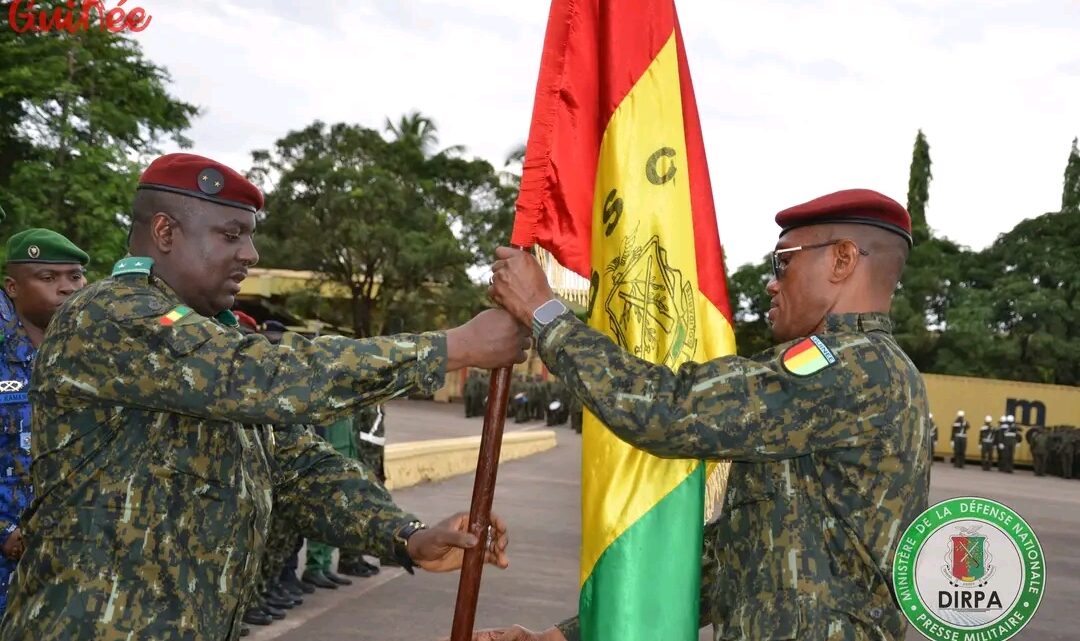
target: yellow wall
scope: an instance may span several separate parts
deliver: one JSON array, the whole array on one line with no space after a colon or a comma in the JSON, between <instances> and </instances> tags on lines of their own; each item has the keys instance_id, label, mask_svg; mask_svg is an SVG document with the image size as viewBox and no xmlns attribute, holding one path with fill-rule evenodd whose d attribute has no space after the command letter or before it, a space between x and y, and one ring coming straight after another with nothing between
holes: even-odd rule
<instances>
[{"instance_id":1,"label":"yellow wall","mask_svg":"<svg viewBox=\"0 0 1080 641\"><path fill-rule=\"evenodd\" d=\"M1026 427L1038 421L1037 412L1032 409L1025 415L1022 403L1042 403L1045 408L1043 426L1072 425L1080 427L1080 388L977 378L924 374L930 401L931 411L938 428L938 438L934 450L937 455L952 456L951 427L958 410L964 410L971 427L967 441L967 458L974 461L980 459L980 447L978 433L986 415L990 415L996 425L1002 415L1013 414L1018 425L1026 434ZM1017 462L1031 462L1031 455L1026 440L1017 447L1015 457Z\"/></svg>"}]
</instances>

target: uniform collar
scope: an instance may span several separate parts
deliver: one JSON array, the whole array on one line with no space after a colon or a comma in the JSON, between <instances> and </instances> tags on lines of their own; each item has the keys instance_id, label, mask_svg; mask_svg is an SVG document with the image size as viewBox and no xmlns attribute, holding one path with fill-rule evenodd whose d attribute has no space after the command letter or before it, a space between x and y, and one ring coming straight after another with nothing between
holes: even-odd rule
<instances>
[{"instance_id":1,"label":"uniform collar","mask_svg":"<svg viewBox=\"0 0 1080 641\"><path fill-rule=\"evenodd\" d=\"M151 285L159 289L168 296L171 300L176 301L179 306L184 304L176 292L165 281L150 274L148 277ZM213 317L217 322L227 327L234 328L238 327L239 323L236 317L230 310L226 309L221 311Z\"/></svg>"},{"instance_id":2,"label":"uniform collar","mask_svg":"<svg viewBox=\"0 0 1080 641\"><path fill-rule=\"evenodd\" d=\"M0 292L3 302L12 310L9 316L5 316L0 322L2 326L0 333L0 339L6 360L12 363L28 363L32 361L35 350L26 331L14 310L14 305L7 296L5 292Z\"/></svg>"},{"instance_id":3,"label":"uniform collar","mask_svg":"<svg viewBox=\"0 0 1080 641\"><path fill-rule=\"evenodd\" d=\"M831 314L826 317L824 331L825 333L854 332L860 333L879 332L892 333L892 322L887 314L875 312L869 313L857 313Z\"/></svg>"}]
</instances>

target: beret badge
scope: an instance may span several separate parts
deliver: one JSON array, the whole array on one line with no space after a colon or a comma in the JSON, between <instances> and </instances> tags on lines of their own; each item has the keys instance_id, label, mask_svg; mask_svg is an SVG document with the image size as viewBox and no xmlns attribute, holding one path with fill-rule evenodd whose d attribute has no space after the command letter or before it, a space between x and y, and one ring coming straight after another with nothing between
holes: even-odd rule
<instances>
[{"instance_id":1,"label":"beret badge","mask_svg":"<svg viewBox=\"0 0 1080 641\"><path fill-rule=\"evenodd\" d=\"M224 188L224 178L221 172L214 168L206 168L199 173L198 180L198 186L201 191L208 195L215 195L221 192Z\"/></svg>"}]
</instances>

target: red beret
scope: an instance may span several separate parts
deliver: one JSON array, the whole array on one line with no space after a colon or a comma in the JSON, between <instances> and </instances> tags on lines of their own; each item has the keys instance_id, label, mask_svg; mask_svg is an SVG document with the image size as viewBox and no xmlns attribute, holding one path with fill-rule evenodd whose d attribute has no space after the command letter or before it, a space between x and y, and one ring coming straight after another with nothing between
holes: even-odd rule
<instances>
[{"instance_id":1,"label":"red beret","mask_svg":"<svg viewBox=\"0 0 1080 641\"><path fill-rule=\"evenodd\" d=\"M200 156L182 153L163 155L153 161L141 175L137 189L159 190L189 196L216 203L255 212L263 208L264 200L261 191L238 172L216 161Z\"/></svg>"},{"instance_id":2,"label":"red beret","mask_svg":"<svg viewBox=\"0 0 1080 641\"><path fill-rule=\"evenodd\" d=\"M909 214L904 207L892 199L875 191L864 189L851 189L833 193L790 208L776 214L776 222L782 229L780 237L795 228L820 224L864 224L876 226L898 234L905 238L910 248L912 244L911 221Z\"/></svg>"},{"instance_id":3,"label":"red beret","mask_svg":"<svg viewBox=\"0 0 1080 641\"><path fill-rule=\"evenodd\" d=\"M232 312L240 325L247 327L253 331L257 331L257 322L253 317L242 311L238 310L233 310Z\"/></svg>"}]
</instances>

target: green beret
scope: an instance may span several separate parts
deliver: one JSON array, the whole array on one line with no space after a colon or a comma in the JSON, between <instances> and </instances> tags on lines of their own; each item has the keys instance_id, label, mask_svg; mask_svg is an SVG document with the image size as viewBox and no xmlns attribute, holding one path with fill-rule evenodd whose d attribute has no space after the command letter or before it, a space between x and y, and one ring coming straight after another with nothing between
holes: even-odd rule
<instances>
[{"instance_id":1,"label":"green beret","mask_svg":"<svg viewBox=\"0 0 1080 641\"><path fill-rule=\"evenodd\" d=\"M89 256L64 236L48 229L40 228L31 228L13 235L9 240L7 246L7 263L42 263L71 264L78 263L85 266L89 261Z\"/></svg>"}]
</instances>

